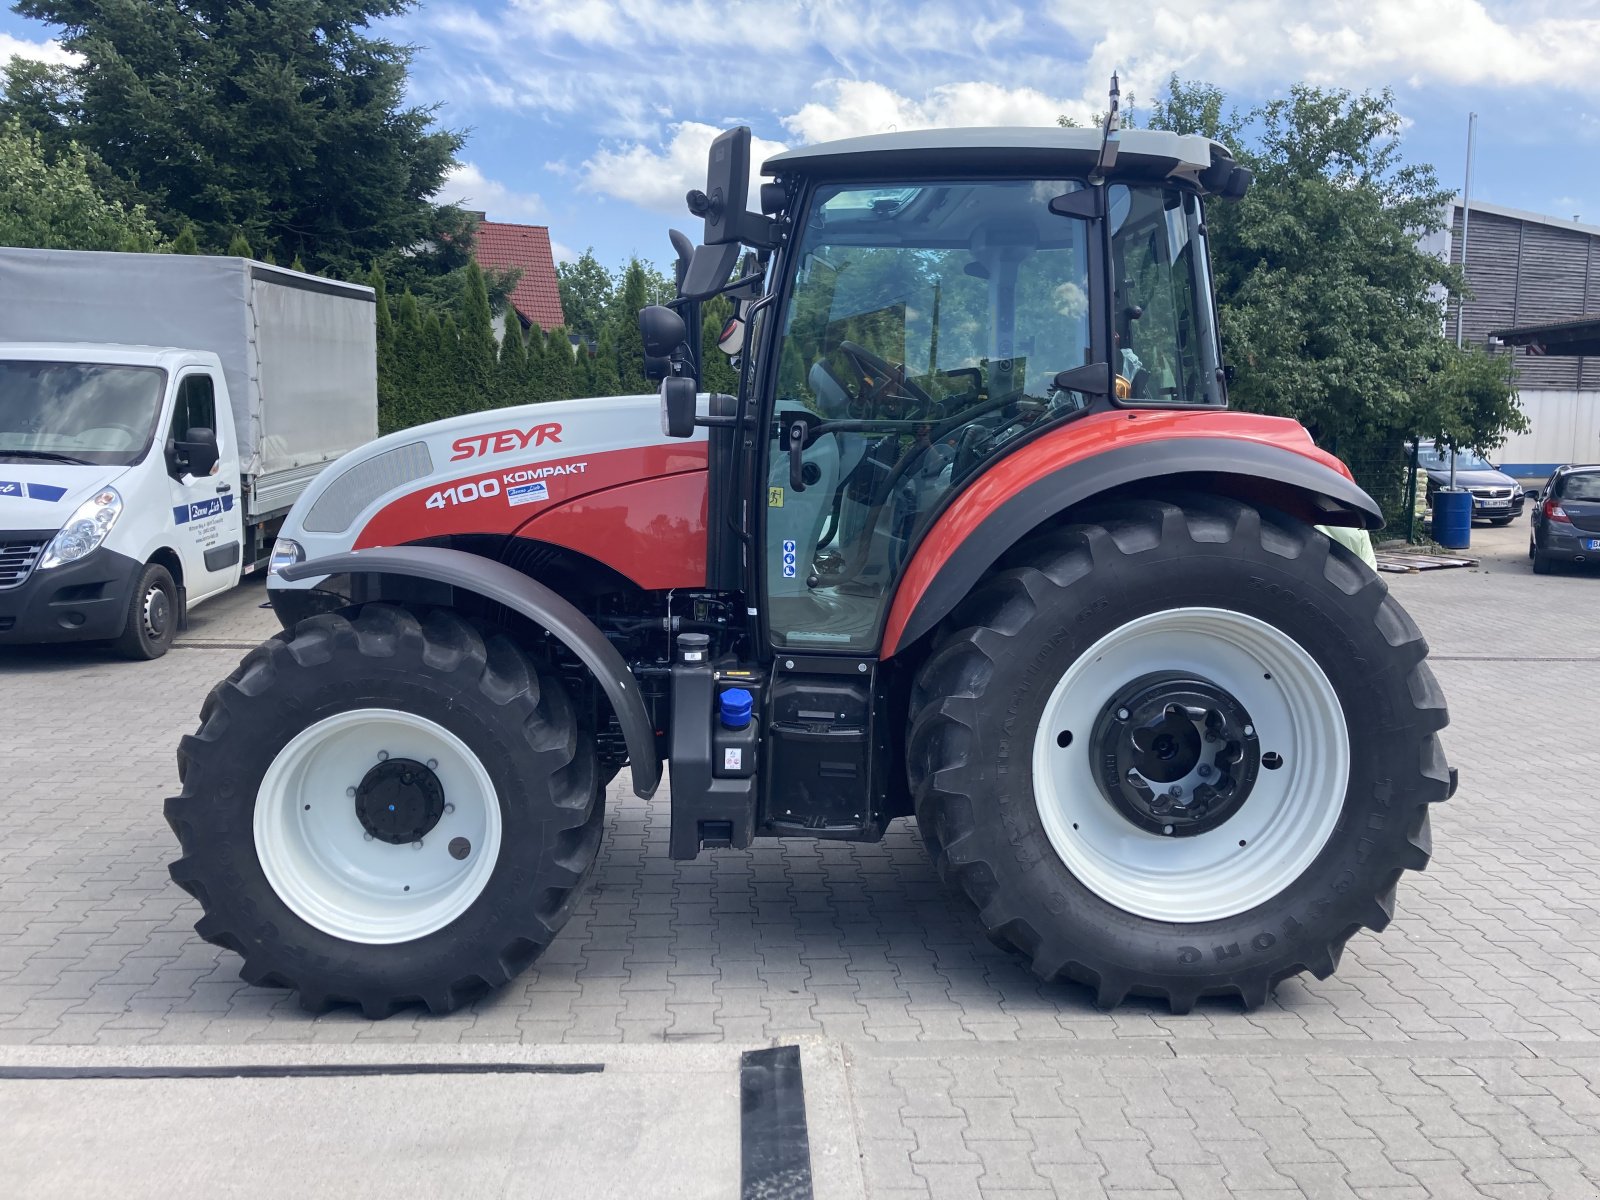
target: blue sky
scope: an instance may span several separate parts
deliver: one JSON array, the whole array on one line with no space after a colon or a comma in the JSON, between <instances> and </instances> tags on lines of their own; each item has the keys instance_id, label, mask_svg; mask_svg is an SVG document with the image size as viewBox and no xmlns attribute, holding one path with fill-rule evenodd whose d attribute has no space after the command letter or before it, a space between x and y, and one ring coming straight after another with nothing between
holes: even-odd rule
<instances>
[{"instance_id":1,"label":"blue sky","mask_svg":"<svg viewBox=\"0 0 1600 1200\"><path fill-rule=\"evenodd\" d=\"M418 45L411 84L416 101L442 104L441 121L471 131L461 165L442 194L501 219L548 224L559 254L592 247L610 265L633 253L664 262L670 224L696 233L681 196L703 177L706 146L718 128L750 123L760 150L861 133L935 125L1050 124L1060 112L1084 118L1101 106L1113 68L1139 104L1154 98L1171 72L1216 83L1243 103L1277 95L1298 79L1356 89L1392 86L1406 123L1406 156L1434 163L1447 185L1461 185L1468 110L1479 112L1474 198L1600 224L1600 0L1326 0L1046 1L1024 4L987 0L802 0L797 4L743 0L433 0L387 25L389 35ZM56 55L49 28L0 12L0 54Z\"/></svg>"}]
</instances>

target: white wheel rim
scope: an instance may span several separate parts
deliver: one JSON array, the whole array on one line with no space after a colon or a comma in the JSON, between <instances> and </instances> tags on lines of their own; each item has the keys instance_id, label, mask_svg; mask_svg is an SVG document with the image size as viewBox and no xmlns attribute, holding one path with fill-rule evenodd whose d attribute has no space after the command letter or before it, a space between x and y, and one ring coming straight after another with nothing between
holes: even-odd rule
<instances>
[{"instance_id":1,"label":"white wheel rim","mask_svg":"<svg viewBox=\"0 0 1600 1200\"><path fill-rule=\"evenodd\" d=\"M502 842L502 820L497 793L484 765L460 738L430 719L397 710L367 708L348 711L321 720L300 732L280 751L265 774L257 795L253 826L257 857L273 890L296 915L321 931L355 943L390 944L414 940L444 927L464 913L480 895L493 872ZM369 837L357 813L353 790L383 756L429 763L444 791L446 810L418 847ZM465 839L471 850L460 860L450 852L454 839Z\"/></svg>"},{"instance_id":2,"label":"white wheel rim","mask_svg":"<svg viewBox=\"0 0 1600 1200\"><path fill-rule=\"evenodd\" d=\"M1034 794L1040 818L1055 851L1075 877L1098 896L1121 909L1151 919L1179 923L1209 922L1250 910L1283 891L1308 868L1330 838L1342 810L1349 774L1348 731L1336 692L1312 656L1283 631L1255 618L1229 610L1197 607L1168 610L1137 618L1102 637L1062 675L1045 706L1032 755ZM1145 674L1167 670L1200 676L1231 693L1246 708L1259 734L1261 751L1282 755L1282 767L1260 770L1245 802L1217 828L1191 836L1163 836L1140 829L1118 812L1101 792L1092 769L1093 728L1104 707L1118 691ZM1057 743L1062 730L1074 734L1065 749Z\"/></svg>"}]
</instances>

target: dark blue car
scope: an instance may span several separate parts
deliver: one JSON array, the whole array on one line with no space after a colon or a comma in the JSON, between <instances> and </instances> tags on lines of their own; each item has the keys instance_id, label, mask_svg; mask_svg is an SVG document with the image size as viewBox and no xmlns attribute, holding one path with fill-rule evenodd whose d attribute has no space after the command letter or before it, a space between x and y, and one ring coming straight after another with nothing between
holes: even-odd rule
<instances>
[{"instance_id":1,"label":"dark blue car","mask_svg":"<svg viewBox=\"0 0 1600 1200\"><path fill-rule=\"evenodd\" d=\"M1535 573L1546 574L1557 563L1600 563L1600 464L1581 465L1570 464L1558 468L1538 495L1538 501L1531 514L1532 524L1529 553Z\"/></svg>"}]
</instances>

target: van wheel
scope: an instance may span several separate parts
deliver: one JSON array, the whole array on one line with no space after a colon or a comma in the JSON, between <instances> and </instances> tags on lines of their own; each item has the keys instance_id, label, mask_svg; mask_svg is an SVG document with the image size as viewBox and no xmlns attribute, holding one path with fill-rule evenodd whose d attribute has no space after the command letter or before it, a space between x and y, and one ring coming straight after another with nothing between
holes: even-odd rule
<instances>
[{"instance_id":1,"label":"van wheel","mask_svg":"<svg viewBox=\"0 0 1600 1200\"><path fill-rule=\"evenodd\" d=\"M178 589L170 572L162 565L153 562L145 565L136 580L130 599L123 631L113 642L113 648L122 656L138 661L154 660L165 654L175 639L181 613Z\"/></svg>"}]
</instances>

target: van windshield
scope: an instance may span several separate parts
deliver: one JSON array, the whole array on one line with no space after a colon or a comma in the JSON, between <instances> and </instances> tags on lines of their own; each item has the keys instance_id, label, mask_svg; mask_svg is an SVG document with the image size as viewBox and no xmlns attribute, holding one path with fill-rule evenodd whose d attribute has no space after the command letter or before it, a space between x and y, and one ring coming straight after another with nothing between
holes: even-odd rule
<instances>
[{"instance_id":1,"label":"van windshield","mask_svg":"<svg viewBox=\"0 0 1600 1200\"><path fill-rule=\"evenodd\" d=\"M148 450L155 433L165 386L165 371L152 367L0 359L0 462L39 460L125 466L138 462Z\"/></svg>"}]
</instances>

